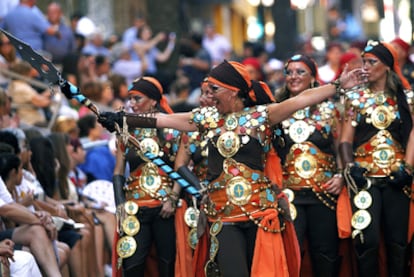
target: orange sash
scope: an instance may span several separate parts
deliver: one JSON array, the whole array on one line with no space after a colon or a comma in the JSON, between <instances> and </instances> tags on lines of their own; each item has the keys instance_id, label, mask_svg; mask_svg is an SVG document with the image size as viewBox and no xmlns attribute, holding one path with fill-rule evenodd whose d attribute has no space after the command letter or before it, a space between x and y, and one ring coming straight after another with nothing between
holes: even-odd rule
<instances>
[{"instance_id":1,"label":"orange sash","mask_svg":"<svg viewBox=\"0 0 414 277\"><path fill-rule=\"evenodd\" d=\"M176 248L175 271L175 277L190 277L193 271L192 266L192 250L188 244L187 239L189 231L188 227L184 221L184 214L187 207L187 203L181 200L182 206L176 209L175 218L176 240Z\"/></svg>"},{"instance_id":2,"label":"orange sash","mask_svg":"<svg viewBox=\"0 0 414 277\"><path fill-rule=\"evenodd\" d=\"M338 197L336 211L337 219L338 235L340 239L349 238L351 235L352 230L351 226L352 210L350 200L347 189L344 185Z\"/></svg>"},{"instance_id":3,"label":"orange sash","mask_svg":"<svg viewBox=\"0 0 414 277\"><path fill-rule=\"evenodd\" d=\"M296 276L294 274L290 274L289 270L287 254L285 250L282 233L275 233L265 232L262 228L258 228L256 240L252 267L251 272L252 277L260 276L261 277L272 277L277 276L279 277L299 276L298 271ZM261 223L262 225L271 229L278 229L280 225L278 214L275 210L268 209L267 215L263 217ZM299 269L299 263L295 266ZM299 255L299 248L297 248L297 252ZM293 229L289 228L289 232ZM290 259L295 257L289 257Z\"/></svg>"}]
</instances>

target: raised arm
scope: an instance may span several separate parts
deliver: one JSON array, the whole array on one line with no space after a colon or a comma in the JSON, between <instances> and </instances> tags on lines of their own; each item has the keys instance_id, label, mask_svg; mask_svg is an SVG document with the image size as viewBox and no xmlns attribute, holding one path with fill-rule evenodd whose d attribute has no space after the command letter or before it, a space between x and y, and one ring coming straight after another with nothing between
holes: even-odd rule
<instances>
[{"instance_id":1,"label":"raised arm","mask_svg":"<svg viewBox=\"0 0 414 277\"><path fill-rule=\"evenodd\" d=\"M341 88L348 89L366 82L366 73L360 68L348 72L346 66L340 78L333 83L315 88L308 89L298 95L280 103L276 103L268 105L269 115L269 120L271 125L274 125L282 121L287 118L293 113L298 110L318 103L328 98L333 96L341 90Z\"/></svg>"},{"instance_id":2,"label":"raised arm","mask_svg":"<svg viewBox=\"0 0 414 277\"><path fill-rule=\"evenodd\" d=\"M111 132L116 131L115 124L116 122L122 128L124 119L129 127L138 128L170 128L178 130L187 132L192 131L197 131L197 126L193 123L190 122L191 112L170 114L157 113L153 115L144 115L120 112L116 113L110 112L102 112L98 118L98 122L100 123Z\"/></svg>"},{"instance_id":3,"label":"raised arm","mask_svg":"<svg viewBox=\"0 0 414 277\"><path fill-rule=\"evenodd\" d=\"M336 86L331 84L316 88L308 89L296 96L279 103L273 103L268 106L270 124L274 125L284 120L297 110L302 109L308 106L316 104L332 96L336 93Z\"/></svg>"},{"instance_id":4,"label":"raised arm","mask_svg":"<svg viewBox=\"0 0 414 277\"><path fill-rule=\"evenodd\" d=\"M196 125L195 124L190 122L191 114L191 112L187 112L183 113L165 114L159 113L156 117L157 121L156 126L158 128L170 128L185 132L196 131L198 130Z\"/></svg>"}]
</instances>

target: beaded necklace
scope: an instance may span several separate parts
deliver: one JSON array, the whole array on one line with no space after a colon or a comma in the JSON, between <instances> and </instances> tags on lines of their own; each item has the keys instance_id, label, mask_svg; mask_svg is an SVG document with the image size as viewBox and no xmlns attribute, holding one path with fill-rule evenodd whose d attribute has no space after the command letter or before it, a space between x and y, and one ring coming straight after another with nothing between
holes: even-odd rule
<instances>
[{"instance_id":1,"label":"beaded necklace","mask_svg":"<svg viewBox=\"0 0 414 277\"><path fill-rule=\"evenodd\" d=\"M400 116L394 95L390 96L383 92L372 92L369 88L362 91L354 91L347 94L348 100L346 106L346 112L345 116L352 119L352 126L356 127L364 115L366 124L371 124L378 129L385 129L396 119L400 119Z\"/></svg>"}]
</instances>

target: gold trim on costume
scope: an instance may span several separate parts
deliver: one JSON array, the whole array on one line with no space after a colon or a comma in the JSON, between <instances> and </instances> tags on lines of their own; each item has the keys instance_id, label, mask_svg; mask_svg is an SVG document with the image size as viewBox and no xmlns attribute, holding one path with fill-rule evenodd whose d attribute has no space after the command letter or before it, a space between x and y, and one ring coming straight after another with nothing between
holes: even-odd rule
<instances>
[{"instance_id":1,"label":"gold trim on costume","mask_svg":"<svg viewBox=\"0 0 414 277\"><path fill-rule=\"evenodd\" d=\"M200 211L193 207L188 207L185 212L184 215L184 220L188 227L193 228L195 228L197 225L199 215Z\"/></svg>"},{"instance_id":2,"label":"gold trim on costume","mask_svg":"<svg viewBox=\"0 0 414 277\"><path fill-rule=\"evenodd\" d=\"M244 205L248 203L251 197L252 193L252 188L249 181L241 176L237 176L230 179L226 186L226 190L227 196L231 203L235 204L236 205Z\"/></svg>"},{"instance_id":3,"label":"gold trim on costume","mask_svg":"<svg viewBox=\"0 0 414 277\"><path fill-rule=\"evenodd\" d=\"M145 165L142 169L142 173L139 177L140 187L145 191L149 193L155 193L161 186L162 182L161 177L158 171L158 167L153 163L150 162Z\"/></svg>"},{"instance_id":4,"label":"gold trim on costume","mask_svg":"<svg viewBox=\"0 0 414 277\"><path fill-rule=\"evenodd\" d=\"M351 219L351 224L353 228L358 230L362 230L368 227L371 222L372 219L371 216L368 211L364 210L357 210L353 215Z\"/></svg>"},{"instance_id":5,"label":"gold trim on costume","mask_svg":"<svg viewBox=\"0 0 414 277\"><path fill-rule=\"evenodd\" d=\"M123 231L129 236L133 236L137 234L139 232L140 228L140 224L137 218L133 215L129 215L124 219L122 223Z\"/></svg>"},{"instance_id":6,"label":"gold trim on costume","mask_svg":"<svg viewBox=\"0 0 414 277\"><path fill-rule=\"evenodd\" d=\"M137 246L137 244L134 238L130 236L124 236L118 240L116 250L117 248L117 253L120 258L127 258L131 256L135 253Z\"/></svg>"},{"instance_id":7,"label":"gold trim on costume","mask_svg":"<svg viewBox=\"0 0 414 277\"><path fill-rule=\"evenodd\" d=\"M234 132L232 131L228 131L219 136L219 137L217 141L217 147L220 154L224 157L228 158L233 156L237 153L240 148L240 139L238 135Z\"/></svg>"},{"instance_id":8,"label":"gold trim on costume","mask_svg":"<svg viewBox=\"0 0 414 277\"><path fill-rule=\"evenodd\" d=\"M353 201L355 205L358 209L365 209L369 208L372 204L372 197L368 191L364 190L360 191L354 196Z\"/></svg>"}]
</instances>

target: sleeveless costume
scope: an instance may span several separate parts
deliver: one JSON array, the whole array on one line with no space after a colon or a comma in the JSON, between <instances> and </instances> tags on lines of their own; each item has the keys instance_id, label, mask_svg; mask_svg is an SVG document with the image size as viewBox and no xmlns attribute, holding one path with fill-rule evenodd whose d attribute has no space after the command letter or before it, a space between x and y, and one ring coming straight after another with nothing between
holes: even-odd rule
<instances>
[{"instance_id":1,"label":"sleeveless costume","mask_svg":"<svg viewBox=\"0 0 414 277\"><path fill-rule=\"evenodd\" d=\"M402 123L396 97L383 92L372 93L369 89L347 92L347 97L345 113L346 120L352 120L352 124L355 128L355 136L353 146L354 160L356 164L368 170L366 174L368 182L368 188L360 189L348 185L348 190L351 197L353 215L351 221L353 229L352 234L357 252L357 258L360 262L361 270L367 272L378 267L378 260L380 240L380 231L385 232L384 241L387 251L388 265L395 265L405 263L404 259L411 236L407 235L409 228L410 217L411 187L397 188L391 186L388 182L391 171L398 167L405 157L405 150L403 146L403 138L401 134ZM411 114L414 106L412 91L404 91Z\"/></svg>"},{"instance_id":2,"label":"sleeveless costume","mask_svg":"<svg viewBox=\"0 0 414 277\"><path fill-rule=\"evenodd\" d=\"M289 118L281 122L279 129L275 130L277 146L283 162L283 183L284 191L288 196L291 203L291 212L303 256L307 238L315 276L326 274L338 275L340 259L338 255L339 240L337 233L336 209L337 197L327 192L323 185L334 176L337 170L334 139L337 135L335 118L339 116L333 102L326 101L317 105L297 111Z\"/></svg>"},{"instance_id":3,"label":"sleeveless costume","mask_svg":"<svg viewBox=\"0 0 414 277\"><path fill-rule=\"evenodd\" d=\"M229 272L236 274L243 271L244 267L251 268L250 275L271 276L298 276L298 249L296 239L286 238L283 231L289 227L289 233L294 232L290 222L283 217L289 218L288 209L284 209L279 206L279 198L284 197L265 175L267 153L271 150L271 136L272 132L267 120L268 113L266 106L256 106L251 108L245 108L243 111L222 116L212 107L200 108L193 110L192 120L199 128L202 137L208 139L208 170L207 174L209 199L202 209L211 224L209 233L210 237L210 248L208 260L205 269L207 276L219 270L225 275ZM240 244L234 243L231 233L234 229L243 230L246 234L245 241L256 241L243 250L248 256L245 264L236 266L226 263L226 256L222 250L226 251ZM271 257L265 254L269 249L262 246L265 239L272 245L272 253ZM235 249L231 255L243 254ZM266 267L266 262L273 263L273 266ZM283 243L284 239L289 240L289 245Z\"/></svg>"}]
</instances>

